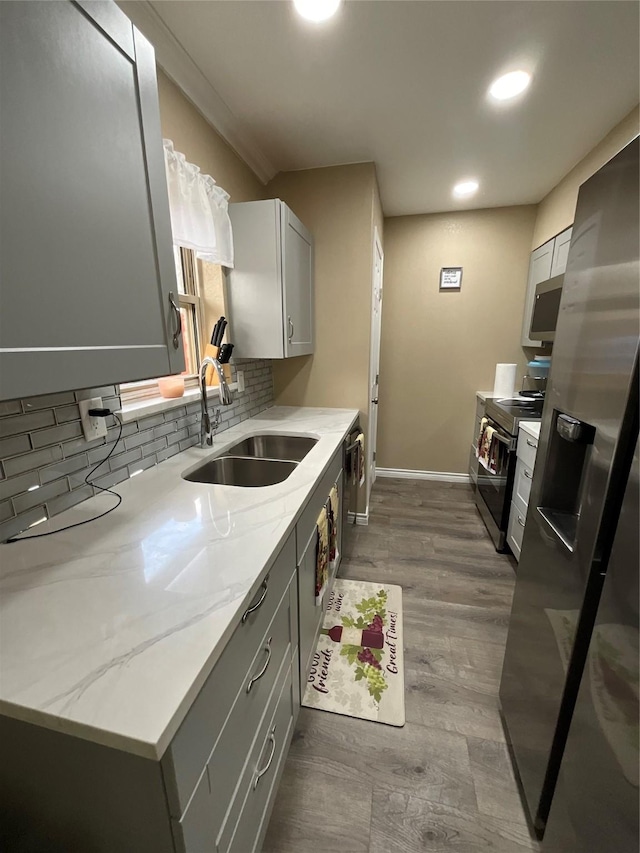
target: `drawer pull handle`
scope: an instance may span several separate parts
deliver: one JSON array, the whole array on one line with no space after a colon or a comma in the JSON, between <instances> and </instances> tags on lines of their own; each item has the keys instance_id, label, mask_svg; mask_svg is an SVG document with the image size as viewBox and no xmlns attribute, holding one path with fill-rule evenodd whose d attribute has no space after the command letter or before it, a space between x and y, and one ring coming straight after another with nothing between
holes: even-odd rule
<instances>
[{"instance_id":1,"label":"drawer pull handle","mask_svg":"<svg viewBox=\"0 0 640 853\"><path fill-rule=\"evenodd\" d=\"M272 637L270 637L264 649L267 653L266 661L263 667L256 675L251 678L245 692L249 693L254 683L263 677L266 672L269 665L271 659L272 651L271 647Z\"/></svg>"},{"instance_id":2,"label":"drawer pull handle","mask_svg":"<svg viewBox=\"0 0 640 853\"><path fill-rule=\"evenodd\" d=\"M275 754L276 746L276 741L275 736L276 726L274 726L271 731L268 739L271 745L271 749L268 761L262 770L257 771L253 785L253 789L256 789L260 780L268 771L272 763Z\"/></svg>"},{"instance_id":3,"label":"drawer pull handle","mask_svg":"<svg viewBox=\"0 0 640 853\"><path fill-rule=\"evenodd\" d=\"M521 517L519 514L517 517L518 523L521 525L519 526L525 527L525 522Z\"/></svg>"},{"instance_id":4,"label":"drawer pull handle","mask_svg":"<svg viewBox=\"0 0 640 853\"><path fill-rule=\"evenodd\" d=\"M527 438L526 441L527 445L534 448L537 448L537 444L535 441L531 441L531 440Z\"/></svg>"},{"instance_id":5,"label":"drawer pull handle","mask_svg":"<svg viewBox=\"0 0 640 853\"><path fill-rule=\"evenodd\" d=\"M530 473L525 469L523 471L525 477L529 479L532 479L532 474Z\"/></svg>"},{"instance_id":6,"label":"drawer pull handle","mask_svg":"<svg viewBox=\"0 0 640 853\"><path fill-rule=\"evenodd\" d=\"M260 597L256 603L248 608L243 615L241 621L243 625L250 615L261 607L267 595L268 587L268 576L261 585L262 593Z\"/></svg>"}]
</instances>

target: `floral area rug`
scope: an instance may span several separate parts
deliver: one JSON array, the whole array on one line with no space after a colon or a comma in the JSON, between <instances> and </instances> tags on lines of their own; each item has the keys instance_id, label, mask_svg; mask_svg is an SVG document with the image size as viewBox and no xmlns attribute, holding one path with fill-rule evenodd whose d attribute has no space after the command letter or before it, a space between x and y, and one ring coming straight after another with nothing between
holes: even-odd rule
<instances>
[{"instance_id":1,"label":"floral area rug","mask_svg":"<svg viewBox=\"0 0 640 853\"><path fill-rule=\"evenodd\" d=\"M303 700L304 706L396 726L403 726L405 722L402 602L402 590L400 586L336 579L333 590L327 602L323 627L317 645Z\"/></svg>"}]
</instances>

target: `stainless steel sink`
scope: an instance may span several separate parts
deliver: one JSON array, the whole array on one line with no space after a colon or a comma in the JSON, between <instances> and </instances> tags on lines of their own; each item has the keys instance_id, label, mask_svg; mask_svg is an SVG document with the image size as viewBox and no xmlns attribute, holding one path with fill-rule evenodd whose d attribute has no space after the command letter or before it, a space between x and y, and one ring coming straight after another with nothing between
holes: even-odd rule
<instances>
[{"instance_id":1,"label":"stainless steel sink","mask_svg":"<svg viewBox=\"0 0 640 853\"><path fill-rule=\"evenodd\" d=\"M276 484L284 481L292 473L296 466L297 462L280 460L252 458L233 456L222 456L208 461L198 467L190 469L182 474L183 479L193 482L230 485L244 487L262 487Z\"/></svg>"},{"instance_id":2,"label":"stainless steel sink","mask_svg":"<svg viewBox=\"0 0 640 853\"><path fill-rule=\"evenodd\" d=\"M285 460L298 462L302 460L317 443L317 439L290 435L265 434L248 437L228 449L226 453L231 456L240 456L260 459Z\"/></svg>"}]
</instances>

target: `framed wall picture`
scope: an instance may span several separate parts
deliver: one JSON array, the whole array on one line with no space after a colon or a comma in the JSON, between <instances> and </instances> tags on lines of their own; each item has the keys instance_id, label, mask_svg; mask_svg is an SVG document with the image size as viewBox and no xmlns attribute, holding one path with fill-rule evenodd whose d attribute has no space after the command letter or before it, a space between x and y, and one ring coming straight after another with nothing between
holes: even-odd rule
<instances>
[{"instance_id":1,"label":"framed wall picture","mask_svg":"<svg viewBox=\"0 0 640 853\"><path fill-rule=\"evenodd\" d=\"M441 269L439 289L441 291L460 291L461 287L463 268L461 267L447 267Z\"/></svg>"}]
</instances>

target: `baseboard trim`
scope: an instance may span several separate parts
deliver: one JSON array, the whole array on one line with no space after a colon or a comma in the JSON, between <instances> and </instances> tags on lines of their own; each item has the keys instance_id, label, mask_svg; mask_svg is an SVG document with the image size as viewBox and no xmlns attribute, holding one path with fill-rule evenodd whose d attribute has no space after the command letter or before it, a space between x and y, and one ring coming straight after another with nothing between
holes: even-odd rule
<instances>
[{"instance_id":1,"label":"baseboard trim","mask_svg":"<svg viewBox=\"0 0 640 853\"><path fill-rule=\"evenodd\" d=\"M376 467L376 477L387 478L414 479L428 480L455 483L470 483L470 478L468 474L452 472L440 472L420 470L384 468Z\"/></svg>"},{"instance_id":2,"label":"baseboard trim","mask_svg":"<svg viewBox=\"0 0 640 853\"><path fill-rule=\"evenodd\" d=\"M369 515L368 511L365 513L359 513L347 512L347 519L349 523L353 524L355 519L356 526L367 526L369 521Z\"/></svg>"}]
</instances>

